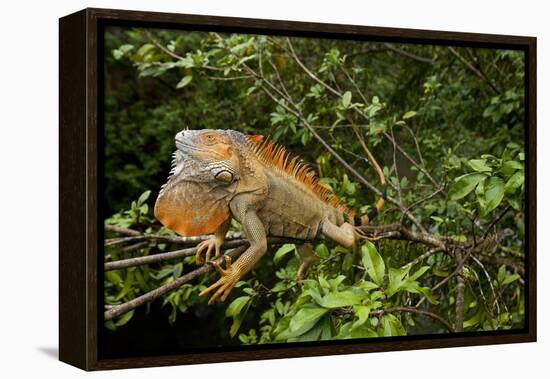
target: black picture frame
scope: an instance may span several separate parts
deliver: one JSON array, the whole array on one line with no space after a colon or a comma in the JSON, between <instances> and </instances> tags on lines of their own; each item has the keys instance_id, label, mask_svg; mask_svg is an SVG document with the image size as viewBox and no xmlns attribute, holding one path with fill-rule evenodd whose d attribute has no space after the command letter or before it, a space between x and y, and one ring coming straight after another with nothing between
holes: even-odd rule
<instances>
[{"instance_id":1,"label":"black picture frame","mask_svg":"<svg viewBox=\"0 0 550 379\"><path fill-rule=\"evenodd\" d=\"M60 243L59 258L59 357L62 361L86 370L97 370L217 362L328 355L524 342L536 342L536 96L536 38L528 37L343 25L237 18L89 8L59 19L59 113L60 117L59 180ZM107 359L98 356L98 331L102 324L101 272L102 220L99 209L102 190L101 146L102 106L101 102L103 29L107 25L117 25L228 31L250 33L276 33L284 35L358 39L378 41L521 49L526 55L525 95L526 109L525 135L526 139L526 206L528 210L527 222L525 279L526 293L526 327L522 330L516 330L500 333L465 333L406 338L381 338L367 341L340 341L326 345L312 343L296 345L284 344L274 347L253 347L203 353Z\"/></svg>"}]
</instances>

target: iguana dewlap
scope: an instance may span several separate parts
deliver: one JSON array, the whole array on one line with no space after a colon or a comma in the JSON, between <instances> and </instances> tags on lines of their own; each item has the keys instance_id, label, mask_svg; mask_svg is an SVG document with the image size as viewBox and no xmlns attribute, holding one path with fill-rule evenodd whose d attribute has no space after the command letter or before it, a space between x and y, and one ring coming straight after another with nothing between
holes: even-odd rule
<instances>
[{"instance_id":1,"label":"iguana dewlap","mask_svg":"<svg viewBox=\"0 0 550 379\"><path fill-rule=\"evenodd\" d=\"M232 218L239 222L251 246L232 264L227 257L225 270L216 265L216 269L222 275L219 280L200 294L202 295L216 290L209 303L220 297L223 302L240 278L250 271L267 250L267 235L293 238L308 241L324 236L349 249L356 249L361 236L355 226L367 223L374 215L359 217L341 203L326 187L322 186L314 172L296 157L291 158L284 148L276 145L260 136L250 136L231 130L184 130L176 135L175 141L177 149L174 155L173 167L167 183L162 187L155 205L155 217L168 228L184 236L214 233L210 239L199 244L196 257L199 264L201 260L201 253L206 251L206 262L213 250L218 257ZM309 243L298 248L305 260L297 275L301 276L314 257ZM373 214L383 206L383 200L379 200Z\"/></svg>"}]
</instances>

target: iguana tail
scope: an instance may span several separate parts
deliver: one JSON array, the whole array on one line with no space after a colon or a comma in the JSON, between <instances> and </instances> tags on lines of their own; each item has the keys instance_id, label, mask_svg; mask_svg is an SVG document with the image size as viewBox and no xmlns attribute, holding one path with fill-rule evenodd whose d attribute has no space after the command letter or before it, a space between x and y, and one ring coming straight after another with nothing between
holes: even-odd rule
<instances>
[{"instance_id":1,"label":"iguana tail","mask_svg":"<svg viewBox=\"0 0 550 379\"><path fill-rule=\"evenodd\" d=\"M361 221L360 225L368 225L370 221L372 221L381 210L385 204L387 193L387 185L384 174L381 168L370 151L364 143L363 146L369 160L374 167L379 177L381 188L381 197L377 201L374 207L367 214L360 217Z\"/></svg>"}]
</instances>

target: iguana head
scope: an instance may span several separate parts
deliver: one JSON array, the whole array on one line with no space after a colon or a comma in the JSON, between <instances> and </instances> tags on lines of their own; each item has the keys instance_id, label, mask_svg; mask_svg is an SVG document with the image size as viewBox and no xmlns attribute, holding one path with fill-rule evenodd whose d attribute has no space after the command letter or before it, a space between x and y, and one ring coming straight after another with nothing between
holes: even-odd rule
<instances>
[{"instance_id":1,"label":"iguana head","mask_svg":"<svg viewBox=\"0 0 550 379\"><path fill-rule=\"evenodd\" d=\"M220 130L202 129L204 130L184 130L176 134L175 143L179 153L190 160L195 162L200 167L200 171L211 173L211 178L221 182L230 183L236 178L239 167L239 155L232 137L235 132ZM199 173L195 171L195 176Z\"/></svg>"},{"instance_id":2,"label":"iguana head","mask_svg":"<svg viewBox=\"0 0 550 379\"><path fill-rule=\"evenodd\" d=\"M241 192L249 192L263 185L257 172L252 181L247 179L245 174L252 171L251 152L247 151L246 144L255 138L232 130L204 130L184 130L176 134L175 139L176 150L169 178L160 190L155 207L155 217L165 226L184 236L210 233L230 217L229 202L233 196Z\"/></svg>"}]
</instances>

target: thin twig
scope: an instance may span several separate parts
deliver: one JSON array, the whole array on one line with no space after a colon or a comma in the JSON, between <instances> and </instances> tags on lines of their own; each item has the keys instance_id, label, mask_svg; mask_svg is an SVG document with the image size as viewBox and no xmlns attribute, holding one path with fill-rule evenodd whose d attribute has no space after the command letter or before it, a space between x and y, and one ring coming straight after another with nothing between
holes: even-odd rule
<instances>
[{"instance_id":1,"label":"thin twig","mask_svg":"<svg viewBox=\"0 0 550 379\"><path fill-rule=\"evenodd\" d=\"M114 232L125 235L130 236L138 236L142 235L142 233L136 230L131 229L118 226L105 224L104 226L104 230L107 231Z\"/></svg>"},{"instance_id":2,"label":"thin twig","mask_svg":"<svg viewBox=\"0 0 550 379\"><path fill-rule=\"evenodd\" d=\"M511 208L511 207L509 204L490 224L487 228L483 236L483 240L484 239L487 237L491 230L493 226L495 226L506 214Z\"/></svg>"},{"instance_id":3,"label":"thin twig","mask_svg":"<svg viewBox=\"0 0 550 379\"><path fill-rule=\"evenodd\" d=\"M407 307L395 306L397 307L392 307L385 309L371 312L370 315L377 316L379 317L386 313L399 312L406 312L413 313L426 316L431 318L439 322L444 325L449 332L455 332L450 324L450 323L437 314L427 311L418 309L414 307Z\"/></svg>"},{"instance_id":4,"label":"thin twig","mask_svg":"<svg viewBox=\"0 0 550 379\"><path fill-rule=\"evenodd\" d=\"M405 268L410 266L414 266L416 264L421 262L427 258L437 253L443 251L439 248L432 248L423 254L419 256L412 261L402 266L401 268Z\"/></svg>"},{"instance_id":5,"label":"thin twig","mask_svg":"<svg viewBox=\"0 0 550 379\"><path fill-rule=\"evenodd\" d=\"M419 62L422 63L433 65L436 63L433 59L422 57L417 55L398 48L389 43L385 43L384 46L388 49L394 52Z\"/></svg>"},{"instance_id":6,"label":"thin twig","mask_svg":"<svg viewBox=\"0 0 550 379\"><path fill-rule=\"evenodd\" d=\"M243 75L241 76L226 77L214 76L207 76L208 79L218 81L225 81L242 80L251 78L253 76L247 75Z\"/></svg>"},{"instance_id":7,"label":"thin twig","mask_svg":"<svg viewBox=\"0 0 550 379\"><path fill-rule=\"evenodd\" d=\"M451 46L448 47L452 54L456 56L465 66L489 86L496 94L500 95L501 91L493 84L489 78L477 69L469 62L455 49Z\"/></svg>"},{"instance_id":8,"label":"thin twig","mask_svg":"<svg viewBox=\"0 0 550 379\"><path fill-rule=\"evenodd\" d=\"M412 128L405 124L406 125L403 125L409 132L413 139L421 165L423 166L425 165L418 141L414 132L412 129Z\"/></svg>"},{"instance_id":9,"label":"thin twig","mask_svg":"<svg viewBox=\"0 0 550 379\"><path fill-rule=\"evenodd\" d=\"M401 181L399 176L399 172L397 167L396 150L396 145L393 132L393 128L390 128L390 133L392 137L392 143L393 147L392 151L393 165L397 182L396 186L397 188L397 193L399 201L401 202L403 201L402 196L401 185Z\"/></svg>"},{"instance_id":10,"label":"thin twig","mask_svg":"<svg viewBox=\"0 0 550 379\"><path fill-rule=\"evenodd\" d=\"M413 165L414 166L425 175L432 184L437 188L441 188L442 186L431 176L427 170L423 167L402 148L389 133L385 132L383 134L392 142L402 155L410 161Z\"/></svg>"}]
</instances>

